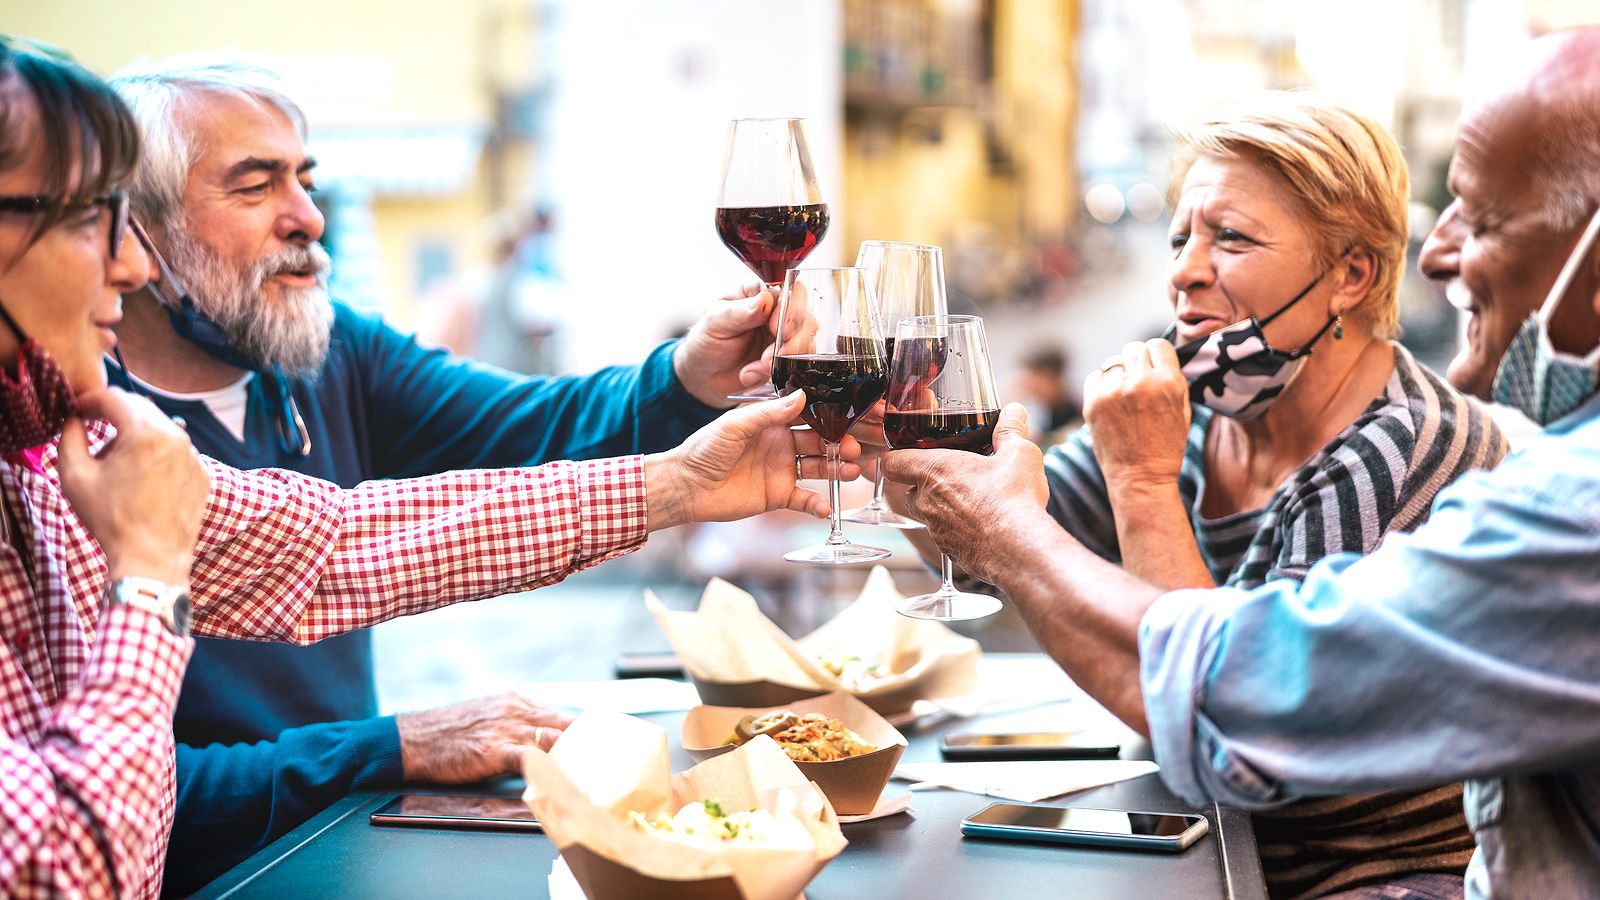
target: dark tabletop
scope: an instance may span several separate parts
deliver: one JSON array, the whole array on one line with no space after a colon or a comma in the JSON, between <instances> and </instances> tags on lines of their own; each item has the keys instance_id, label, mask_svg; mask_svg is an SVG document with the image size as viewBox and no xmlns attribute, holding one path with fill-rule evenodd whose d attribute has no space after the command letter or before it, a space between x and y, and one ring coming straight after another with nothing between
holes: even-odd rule
<instances>
[{"instance_id":1,"label":"dark tabletop","mask_svg":"<svg viewBox=\"0 0 1600 900\"><path fill-rule=\"evenodd\" d=\"M959 821L992 802L993 798L947 790L916 791L913 813L841 826L850 844L806 887L807 898L1012 897L1040 896L1105 897L1265 898L1266 894L1248 814L1236 810L1186 807L1153 775L1045 801L1057 806L1083 806L1157 812L1196 812L1207 816L1211 831L1183 853L1176 855L962 838ZM356 793L328 809L212 883L198 897L546 897L555 848L542 834L372 826L367 817L397 792ZM1038 672L1069 684L1042 655L1002 654L985 657L985 684L998 671L1005 680L1029 680L1032 701L990 704L994 712L905 729L910 743L904 762L938 762L937 735L950 731L1046 730L1097 717L1124 742L1124 757L1146 755L1149 748L1079 693L1066 700L1040 701ZM646 715L669 729L675 771L693 764L676 744L682 713ZM519 795L521 781L509 780L489 787L417 789L421 792ZM903 790L903 782L891 782L890 792Z\"/></svg>"}]
</instances>

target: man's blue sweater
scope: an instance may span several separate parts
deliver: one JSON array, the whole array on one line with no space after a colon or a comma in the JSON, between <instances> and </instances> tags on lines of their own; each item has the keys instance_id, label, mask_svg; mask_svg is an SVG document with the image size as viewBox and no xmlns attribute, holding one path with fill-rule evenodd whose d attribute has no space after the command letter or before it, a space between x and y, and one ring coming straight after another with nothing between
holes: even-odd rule
<instances>
[{"instance_id":1,"label":"man's blue sweater","mask_svg":"<svg viewBox=\"0 0 1600 900\"><path fill-rule=\"evenodd\" d=\"M613 367L588 376L523 377L426 349L377 320L337 304L328 358L316 382L295 384L292 390L312 440L309 458L281 453L261 378L250 382L244 442L240 442L200 403L154 397L162 411L184 416L191 439L201 452L236 468L287 468L347 487L372 479L412 477L458 469L524 466L560 459L589 459L668 450L718 414L685 391L672 370L673 341L658 347L640 367ZM187 895L351 791L400 783L402 770L395 718L377 716L371 634L359 631L306 646L198 638L177 707L177 812L167 859L164 894Z\"/></svg>"}]
</instances>

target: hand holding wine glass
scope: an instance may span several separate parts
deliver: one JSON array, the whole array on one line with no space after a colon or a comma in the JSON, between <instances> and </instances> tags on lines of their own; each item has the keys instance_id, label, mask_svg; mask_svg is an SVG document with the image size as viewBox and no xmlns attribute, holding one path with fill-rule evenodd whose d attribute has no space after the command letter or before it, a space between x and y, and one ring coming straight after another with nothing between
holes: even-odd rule
<instances>
[{"instance_id":1,"label":"hand holding wine glass","mask_svg":"<svg viewBox=\"0 0 1600 900\"><path fill-rule=\"evenodd\" d=\"M884 434L892 449L954 449L989 455L1000 408L981 317L969 316L922 316L902 319L897 327L884 418ZM908 617L947 621L978 618L998 612L1001 603L993 597L956 591L950 557L941 553L942 586L935 592L906 599L897 610Z\"/></svg>"},{"instance_id":2,"label":"hand holding wine glass","mask_svg":"<svg viewBox=\"0 0 1600 900\"><path fill-rule=\"evenodd\" d=\"M829 565L872 561L889 557L889 550L852 544L841 532L839 502L839 446L849 428L879 400L886 387L885 349L874 300L862 269L850 268L789 269L782 293L773 370L774 387L785 394L798 388L806 393L806 404L800 415L821 440L830 463L831 531L822 544L787 553L785 559L792 562Z\"/></svg>"},{"instance_id":3,"label":"hand holding wine glass","mask_svg":"<svg viewBox=\"0 0 1600 900\"><path fill-rule=\"evenodd\" d=\"M802 263L823 239L829 225L829 212L819 189L799 118L735 119L730 125L722 185L715 219L717 232L723 243L777 296L787 270ZM777 396L768 388L751 388L729 396L735 400L762 400Z\"/></svg>"}]
</instances>

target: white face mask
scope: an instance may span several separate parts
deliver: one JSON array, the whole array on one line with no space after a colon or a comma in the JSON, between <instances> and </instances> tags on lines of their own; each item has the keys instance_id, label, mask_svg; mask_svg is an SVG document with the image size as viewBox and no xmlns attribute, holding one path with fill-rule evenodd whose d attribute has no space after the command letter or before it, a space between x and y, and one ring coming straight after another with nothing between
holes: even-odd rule
<instances>
[{"instance_id":1,"label":"white face mask","mask_svg":"<svg viewBox=\"0 0 1600 900\"><path fill-rule=\"evenodd\" d=\"M1543 427L1573 412L1600 389L1600 346L1580 358L1553 349L1547 323L1559 305L1576 273L1587 258L1600 228L1600 210L1596 211L1566 262L1540 309L1527 319L1512 340L1498 366L1492 387L1494 401L1518 409Z\"/></svg>"}]
</instances>

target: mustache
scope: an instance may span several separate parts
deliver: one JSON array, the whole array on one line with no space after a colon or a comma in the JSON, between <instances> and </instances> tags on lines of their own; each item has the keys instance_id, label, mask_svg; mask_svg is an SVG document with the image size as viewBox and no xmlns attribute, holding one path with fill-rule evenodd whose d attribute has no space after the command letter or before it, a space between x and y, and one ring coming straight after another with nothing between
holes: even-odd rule
<instances>
[{"instance_id":1,"label":"mustache","mask_svg":"<svg viewBox=\"0 0 1600 900\"><path fill-rule=\"evenodd\" d=\"M320 283L325 283L331 267L331 258L319 242L312 242L303 246L287 246L255 261L252 267L253 280L258 286L271 276L287 272L309 274L315 276Z\"/></svg>"}]
</instances>

